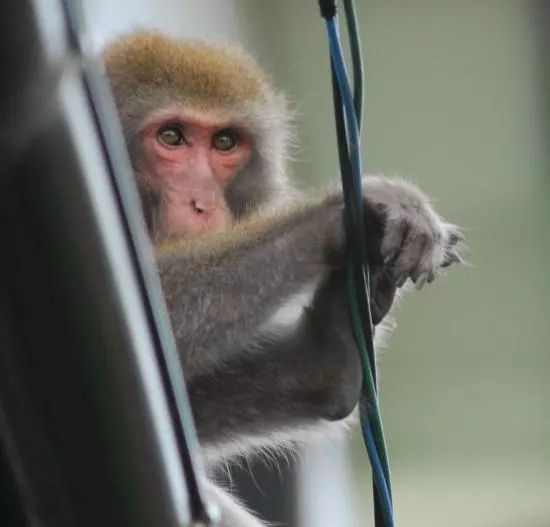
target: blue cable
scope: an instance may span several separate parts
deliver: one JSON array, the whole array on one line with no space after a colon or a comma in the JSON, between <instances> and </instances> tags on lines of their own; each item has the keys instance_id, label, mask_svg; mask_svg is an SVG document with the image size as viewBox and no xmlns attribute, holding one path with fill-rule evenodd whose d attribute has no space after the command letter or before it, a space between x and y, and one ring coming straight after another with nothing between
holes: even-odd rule
<instances>
[{"instance_id":1,"label":"blue cable","mask_svg":"<svg viewBox=\"0 0 550 527\"><path fill-rule=\"evenodd\" d=\"M380 499L381 508L384 519L385 527L394 527L393 512L393 507L386 480L374 438L369 421L361 419L361 425L362 433L369 457L378 495Z\"/></svg>"},{"instance_id":2,"label":"blue cable","mask_svg":"<svg viewBox=\"0 0 550 527\"><path fill-rule=\"evenodd\" d=\"M359 211L363 209L361 176L362 174L362 165L360 151L360 136L355 111L352 94L347 76L343 54L335 19L333 18L325 21L328 35L330 51L343 102L348 136L348 145L353 177L352 182L354 186L354 197L357 199L355 205ZM362 222L362 215L357 219Z\"/></svg>"},{"instance_id":3,"label":"blue cable","mask_svg":"<svg viewBox=\"0 0 550 527\"><path fill-rule=\"evenodd\" d=\"M353 98L346 71L344 59L335 17L326 18L326 24L331 56L343 104L346 129L348 136L348 147L352 173L353 196L355 200L353 205L357 213L355 217L361 224L363 219L362 208L363 210L362 185L361 177L362 173L360 146L360 136ZM376 487L386 527L393 527L393 509L389 484L389 468L380 462L380 454L372 430L367 412L361 411L361 426L363 436L371 464ZM366 248L361 243L361 260L366 263ZM362 233L364 231L360 225Z\"/></svg>"}]
</instances>

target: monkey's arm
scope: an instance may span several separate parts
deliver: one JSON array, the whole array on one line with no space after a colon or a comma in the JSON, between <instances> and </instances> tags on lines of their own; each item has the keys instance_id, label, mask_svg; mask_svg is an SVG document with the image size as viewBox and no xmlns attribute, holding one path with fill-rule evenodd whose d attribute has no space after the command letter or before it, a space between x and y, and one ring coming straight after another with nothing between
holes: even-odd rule
<instances>
[{"instance_id":1,"label":"monkey's arm","mask_svg":"<svg viewBox=\"0 0 550 527\"><path fill-rule=\"evenodd\" d=\"M316 283L343 259L335 253L343 251L342 204L323 202L292 211L285 215L264 220L253 220L237 225L228 232L208 234L183 245L179 243L174 247L163 248L158 264L165 294L175 333L187 373L208 369L220 361L225 361L233 350L238 355L251 339L257 337L258 329L285 300L309 284Z\"/></svg>"},{"instance_id":2,"label":"monkey's arm","mask_svg":"<svg viewBox=\"0 0 550 527\"><path fill-rule=\"evenodd\" d=\"M159 268L177 340L188 375L209 370L218 363L227 361L232 354L236 360L258 334L258 328L290 296L310 284L317 284L333 270L341 269L345 263L345 233L343 223L343 207L341 195L333 195L323 201L268 220L254 220L238 225L229 232L206 235L186 244L176 243L161 250ZM433 279L441 267L458 258L454 248L458 235L455 229L441 220L433 210L424 196L415 188L403 182L379 178L367 178L364 182L367 238L371 243L370 256L378 263L395 286L401 286L408 277L416 282ZM376 287L373 292L375 308L378 299Z\"/></svg>"},{"instance_id":3,"label":"monkey's arm","mask_svg":"<svg viewBox=\"0 0 550 527\"><path fill-rule=\"evenodd\" d=\"M211 462L246 451L250 446L273 441L271 437L276 431L276 443L297 437L296 430L312 431L331 421L340 420L350 414L358 401L361 383L360 363L349 325L345 272L334 272L316 293L310 307L305 309L299 324L289 333L265 335L256 344L255 349L219 365L210 371L188 379L188 387L201 444L207 460Z\"/></svg>"}]
</instances>

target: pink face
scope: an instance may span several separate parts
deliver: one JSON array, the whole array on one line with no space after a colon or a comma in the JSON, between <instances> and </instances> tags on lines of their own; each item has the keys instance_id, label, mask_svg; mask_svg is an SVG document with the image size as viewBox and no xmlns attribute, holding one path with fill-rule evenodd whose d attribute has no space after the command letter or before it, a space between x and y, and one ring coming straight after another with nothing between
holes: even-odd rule
<instances>
[{"instance_id":1,"label":"pink face","mask_svg":"<svg viewBox=\"0 0 550 527\"><path fill-rule=\"evenodd\" d=\"M224 198L224 189L248 163L252 152L251 138L245 131L228 121L215 116L178 111L165 111L151 116L144 124L139 135L141 157L138 168L138 177L141 182L159 193L161 200L162 237L198 233L210 230L222 230L228 227L232 220L231 213Z\"/></svg>"}]
</instances>

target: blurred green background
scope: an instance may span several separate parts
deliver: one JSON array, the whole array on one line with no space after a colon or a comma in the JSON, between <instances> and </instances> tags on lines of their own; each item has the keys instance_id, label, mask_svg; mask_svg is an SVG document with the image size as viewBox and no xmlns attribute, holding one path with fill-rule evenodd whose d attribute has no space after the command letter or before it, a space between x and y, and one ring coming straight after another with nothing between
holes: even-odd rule
<instances>
[{"instance_id":1,"label":"blurred green background","mask_svg":"<svg viewBox=\"0 0 550 527\"><path fill-rule=\"evenodd\" d=\"M381 400L393 471L396 514L400 526L550 527L550 211L549 87L548 83L550 20L545 2L504 1L371 0L357 3L362 31L366 75L365 162L368 172L401 175L421 186L434 200L440 214L466 228L470 267L452 268L441 281L406 296L397 312L397 327L381 363ZM252 50L296 103L299 146L293 172L313 185L337 174L326 46L323 29L311 2L280 0L276 2L244 2L242 22ZM353 463L360 475L369 475L360 439L356 436ZM359 476L369 496L369 478Z\"/></svg>"}]
</instances>

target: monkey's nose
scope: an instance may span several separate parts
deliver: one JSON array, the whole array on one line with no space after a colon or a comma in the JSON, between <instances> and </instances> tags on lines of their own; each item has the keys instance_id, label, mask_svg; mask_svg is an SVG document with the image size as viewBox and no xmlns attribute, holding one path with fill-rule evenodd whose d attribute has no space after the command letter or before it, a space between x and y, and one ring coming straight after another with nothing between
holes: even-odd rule
<instances>
[{"instance_id":1,"label":"monkey's nose","mask_svg":"<svg viewBox=\"0 0 550 527\"><path fill-rule=\"evenodd\" d=\"M211 214L216 208L216 203L205 200L195 198L191 200L191 207L194 212L200 215L205 214Z\"/></svg>"},{"instance_id":2,"label":"monkey's nose","mask_svg":"<svg viewBox=\"0 0 550 527\"><path fill-rule=\"evenodd\" d=\"M194 211L199 214L203 214L206 210L206 209L201 202L200 204L197 200L192 200L191 204Z\"/></svg>"}]
</instances>

